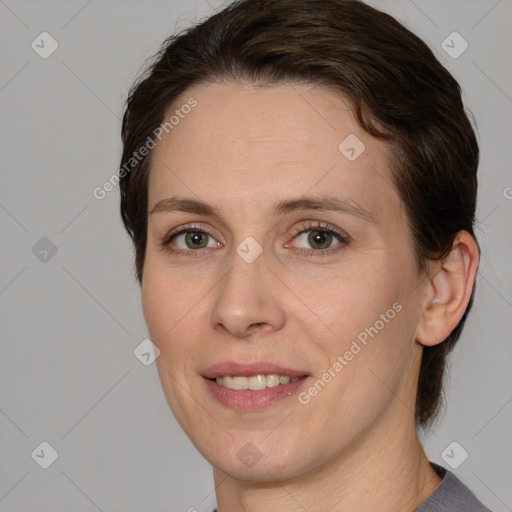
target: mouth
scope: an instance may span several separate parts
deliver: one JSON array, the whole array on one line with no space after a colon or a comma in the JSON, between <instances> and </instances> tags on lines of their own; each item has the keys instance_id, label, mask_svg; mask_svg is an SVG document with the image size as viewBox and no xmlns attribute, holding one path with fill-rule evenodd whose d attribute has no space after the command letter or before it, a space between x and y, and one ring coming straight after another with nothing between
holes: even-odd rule
<instances>
[{"instance_id":1,"label":"mouth","mask_svg":"<svg viewBox=\"0 0 512 512\"><path fill-rule=\"evenodd\" d=\"M299 388L303 386L312 376L302 370L294 370L270 363L241 364L228 362L210 367L203 376L206 386L215 399L223 405L229 408L245 411L250 411L264 409L277 402L296 394Z\"/></svg>"}]
</instances>

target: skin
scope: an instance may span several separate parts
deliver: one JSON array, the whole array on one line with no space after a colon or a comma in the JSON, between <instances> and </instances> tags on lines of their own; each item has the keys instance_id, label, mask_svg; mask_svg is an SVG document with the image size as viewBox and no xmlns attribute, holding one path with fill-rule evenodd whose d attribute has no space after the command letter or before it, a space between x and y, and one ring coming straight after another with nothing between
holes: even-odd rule
<instances>
[{"instance_id":1,"label":"skin","mask_svg":"<svg viewBox=\"0 0 512 512\"><path fill-rule=\"evenodd\" d=\"M478 263L477 246L468 234L460 231L445 262L430 262L428 277L417 273L406 216L388 171L388 146L362 131L342 97L324 89L298 84L257 88L249 84L225 82L190 88L174 103L172 111L194 96L199 104L159 142L153 152L148 195L149 212L160 201L171 196L194 197L219 207L219 216L179 211L161 211L149 214L147 246L142 285L142 306L151 339L161 352L156 362L166 399L181 427L201 453L213 466L219 512L264 510L276 506L281 510L335 511L412 511L433 492L441 480L431 467L415 432L414 407L422 346L441 343L461 318L469 299ZM201 374L214 363L267 361L306 371L315 382L367 327L373 326L395 302L403 307L320 392L304 405L293 395L258 411L239 411L220 404L208 391ZM274 202L306 195L331 195L355 203L372 215L371 221L346 212L303 210L272 216ZM169 233L191 222L207 233L199 250L180 234L163 250L161 242ZM333 236L322 245L307 237L318 228L295 235L317 220L351 237L347 245ZM337 148L349 134L355 134L366 146L364 153L350 162ZM235 250L247 236L253 237L264 250L254 262L248 264ZM236 456L248 442L258 449L261 458L250 467ZM183 249L187 254L170 253L170 249ZM313 257L314 249L327 255Z\"/></svg>"}]
</instances>

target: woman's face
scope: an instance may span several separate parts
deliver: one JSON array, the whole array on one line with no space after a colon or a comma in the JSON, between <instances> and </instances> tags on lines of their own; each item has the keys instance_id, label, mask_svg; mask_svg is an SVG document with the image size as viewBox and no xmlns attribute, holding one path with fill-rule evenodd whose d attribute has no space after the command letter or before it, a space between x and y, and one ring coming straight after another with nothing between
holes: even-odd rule
<instances>
[{"instance_id":1,"label":"woman's face","mask_svg":"<svg viewBox=\"0 0 512 512\"><path fill-rule=\"evenodd\" d=\"M410 234L398 195L391 184L387 146L364 133L339 95L302 84L257 88L232 82L191 88L173 105L177 117L154 150L149 182L148 234L142 288L143 311L152 341L161 350L156 362L166 399L181 427L208 462L236 478L267 480L292 477L333 462L334 458L383 447L385 432L414 423L413 413L421 349L415 338L425 292L415 268Z\"/></svg>"}]
</instances>

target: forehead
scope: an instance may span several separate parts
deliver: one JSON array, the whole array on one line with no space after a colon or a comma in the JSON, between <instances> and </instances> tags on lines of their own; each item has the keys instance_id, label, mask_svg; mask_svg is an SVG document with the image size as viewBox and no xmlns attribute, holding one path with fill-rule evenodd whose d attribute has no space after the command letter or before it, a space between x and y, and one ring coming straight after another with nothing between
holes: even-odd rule
<instances>
[{"instance_id":1,"label":"forehead","mask_svg":"<svg viewBox=\"0 0 512 512\"><path fill-rule=\"evenodd\" d=\"M388 148L384 143L372 138L358 125L347 102L334 92L301 84L290 84L262 88L246 84L228 82L198 86L188 90L175 102L167 115L180 114L178 123L166 133L153 151L149 185L149 207L169 195L195 195L217 205L228 213L243 210L264 211L266 207L284 198L301 196L309 193L334 195L357 202L373 214L384 208L401 208L391 180L388 165ZM198 103L194 108L179 110L192 98Z\"/></svg>"}]
</instances>

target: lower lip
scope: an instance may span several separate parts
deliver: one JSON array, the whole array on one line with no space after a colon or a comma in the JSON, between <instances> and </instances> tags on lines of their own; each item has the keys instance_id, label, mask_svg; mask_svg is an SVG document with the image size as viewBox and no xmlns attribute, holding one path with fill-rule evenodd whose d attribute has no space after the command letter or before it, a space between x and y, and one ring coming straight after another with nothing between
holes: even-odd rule
<instances>
[{"instance_id":1,"label":"lower lip","mask_svg":"<svg viewBox=\"0 0 512 512\"><path fill-rule=\"evenodd\" d=\"M216 380L204 379L206 384L213 395L222 405L236 409L246 411L258 410L263 409L278 401L295 395L297 391L310 377L303 377L296 381L285 384L280 384L275 387L268 387L262 390L236 390L216 384Z\"/></svg>"}]
</instances>

